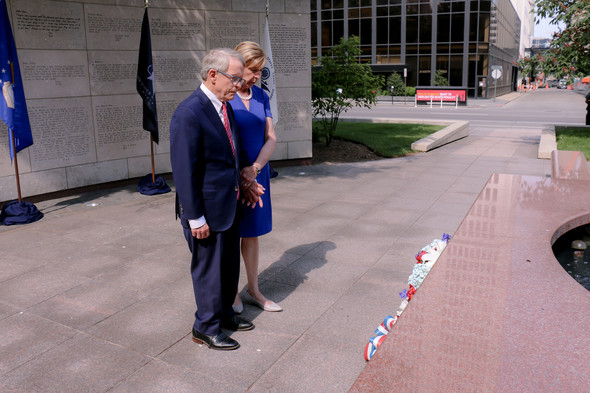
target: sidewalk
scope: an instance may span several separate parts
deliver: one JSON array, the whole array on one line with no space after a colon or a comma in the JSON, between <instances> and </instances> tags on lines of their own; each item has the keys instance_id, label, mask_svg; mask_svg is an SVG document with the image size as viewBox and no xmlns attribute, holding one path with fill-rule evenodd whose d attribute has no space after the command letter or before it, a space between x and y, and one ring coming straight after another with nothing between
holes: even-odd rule
<instances>
[{"instance_id":1,"label":"sidewalk","mask_svg":"<svg viewBox=\"0 0 590 393\"><path fill-rule=\"evenodd\" d=\"M179 222L174 220L174 193L147 197L128 187L35 203L46 215L41 221L25 226L0 228L0 382L0 392L347 392L365 367L363 348L379 323L399 306L398 292L405 288L414 263L414 255L433 239L455 231L492 172L548 176L551 172L550 161L536 159L541 128L490 124L471 128L470 136L435 150L402 158L347 164L282 168L271 186L274 222L273 232L261 238L261 291L284 307L283 313L266 313L246 303L243 316L253 320L257 328L250 332L237 332L232 335L242 346L233 352L212 351L191 341L190 330L193 320L194 302L189 272L190 257ZM520 104L537 106L539 111L548 110L535 103L536 93L482 104L517 111ZM571 117L573 95L567 95L556 105L564 108L562 118ZM240 290L246 285L245 270L241 269Z\"/></svg>"}]
</instances>

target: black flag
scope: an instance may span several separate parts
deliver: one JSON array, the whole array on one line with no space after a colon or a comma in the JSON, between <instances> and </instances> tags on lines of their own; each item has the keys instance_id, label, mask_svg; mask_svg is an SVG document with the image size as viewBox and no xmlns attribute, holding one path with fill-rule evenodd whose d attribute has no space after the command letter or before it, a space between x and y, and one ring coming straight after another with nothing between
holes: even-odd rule
<instances>
[{"instance_id":1,"label":"black flag","mask_svg":"<svg viewBox=\"0 0 590 393\"><path fill-rule=\"evenodd\" d=\"M155 93L153 68L151 46L151 41L148 14L148 10L146 6L142 23L137 76L137 90L143 101L143 128L152 133L153 141L158 144L159 140L157 114Z\"/></svg>"}]
</instances>

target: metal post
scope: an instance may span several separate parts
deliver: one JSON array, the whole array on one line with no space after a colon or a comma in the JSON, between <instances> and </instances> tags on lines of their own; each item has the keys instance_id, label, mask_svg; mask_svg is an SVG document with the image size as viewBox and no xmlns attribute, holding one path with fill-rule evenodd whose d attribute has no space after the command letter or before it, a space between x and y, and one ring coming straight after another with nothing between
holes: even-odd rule
<instances>
[{"instance_id":1,"label":"metal post","mask_svg":"<svg viewBox=\"0 0 590 393\"><path fill-rule=\"evenodd\" d=\"M494 86L494 102L496 101L496 97L497 83L497 78L495 78L494 81L495 81Z\"/></svg>"},{"instance_id":2,"label":"metal post","mask_svg":"<svg viewBox=\"0 0 590 393\"><path fill-rule=\"evenodd\" d=\"M430 102L430 108L432 108L433 98L431 95Z\"/></svg>"}]
</instances>

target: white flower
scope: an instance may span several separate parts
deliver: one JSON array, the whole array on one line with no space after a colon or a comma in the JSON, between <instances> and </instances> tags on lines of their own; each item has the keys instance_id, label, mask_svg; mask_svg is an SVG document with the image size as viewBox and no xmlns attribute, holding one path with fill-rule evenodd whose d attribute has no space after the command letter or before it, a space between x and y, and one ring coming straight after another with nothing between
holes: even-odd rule
<instances>
[{"instance_id":1,"label":"white flower","mask_svg":"<svg viewBox=\"0 0 590 393\"><path fill-rule=\"evenodd\" d=\"M423 264L415 264L413 270L407 282L415 288L418 289L424 279L430 270L433 265L421 263Z\"/></svg>"}]
</instances>

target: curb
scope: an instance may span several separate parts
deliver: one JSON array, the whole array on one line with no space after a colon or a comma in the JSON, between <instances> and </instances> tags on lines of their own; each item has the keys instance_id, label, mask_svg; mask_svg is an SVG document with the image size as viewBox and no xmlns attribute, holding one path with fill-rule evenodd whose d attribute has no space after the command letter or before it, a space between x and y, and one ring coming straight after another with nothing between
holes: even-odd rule
<instances>
[{"instance_id":1,"label":"curb","mask_svg":"<svg viewBox=\"0 0 590 393\"><path fill-rule=\"evenodd\" d=\"M446 127L434 133L411 144L411 149L416 151L425 152L465 137L469 136L469 121L432 120L412 119L371 118L340 118L340 121L353 122L376 123L416 124L446 125Z\"/></svg>"}]
</instances>

